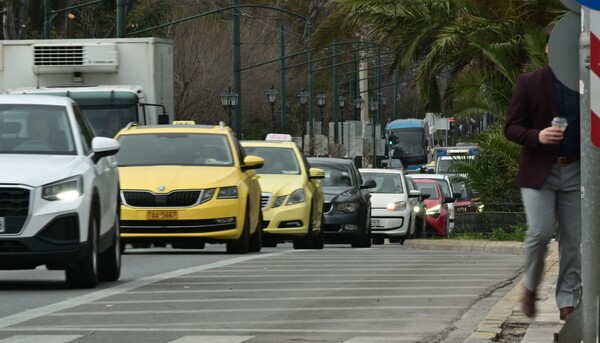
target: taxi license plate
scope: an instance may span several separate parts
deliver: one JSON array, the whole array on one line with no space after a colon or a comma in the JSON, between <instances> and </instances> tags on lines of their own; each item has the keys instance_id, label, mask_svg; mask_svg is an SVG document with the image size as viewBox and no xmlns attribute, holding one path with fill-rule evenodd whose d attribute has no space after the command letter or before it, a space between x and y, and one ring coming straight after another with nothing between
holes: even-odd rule
<instances>
[{"instance_id":1,"label":"taxi license plate","mask_svg":"<svg viewBox=\"0 0 600 343\"><path fill-rule=\"evenodd\" d=\"M177 219L177 211L147 211L147 220L170 220Z\"/></svg>"},{"instance_id":2,"label":"taxi license plate","mask_svg":"<svg viewBox=\"0 0 600 343\"><path fill-rule=\"evenodd\" d=\"M379 219L371 219L371 226L373 227L377 227L381 226L381 223Z\"/></svg>"},{"instance_id":3,"label":"taxi license plate","mask_svg":"<svg viewBox=\"0 0 600 343\"><path fill-rule=\"evenodd\" d=\"M5 232L6 228L5 223L5 217L0 217L0 233L1 233Z\"/></svg>"}]
</instances>

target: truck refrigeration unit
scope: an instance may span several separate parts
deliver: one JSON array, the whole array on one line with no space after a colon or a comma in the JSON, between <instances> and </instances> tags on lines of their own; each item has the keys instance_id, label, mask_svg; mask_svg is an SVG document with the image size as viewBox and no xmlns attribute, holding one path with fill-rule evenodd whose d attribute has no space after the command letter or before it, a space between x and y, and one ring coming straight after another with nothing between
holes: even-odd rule
<instances>
[{"instance_id":1,"label":"truck refrigeration unit","mask_svg":"<svg viewBox=\"0 0 600 343\"><path fill-rule=\"evenodd\" d=\"M1 93L24 94L42 94L68 96L74 100L91 124L97 135L113 137L118 129L130 122L138 122L144 124L165 124L173 121L173 46L170 40L154 38L115 38L111 39L0 40L0 89ZM110 121L118 123L114 127L110 128Z\"/></svg>"}]
</instances>

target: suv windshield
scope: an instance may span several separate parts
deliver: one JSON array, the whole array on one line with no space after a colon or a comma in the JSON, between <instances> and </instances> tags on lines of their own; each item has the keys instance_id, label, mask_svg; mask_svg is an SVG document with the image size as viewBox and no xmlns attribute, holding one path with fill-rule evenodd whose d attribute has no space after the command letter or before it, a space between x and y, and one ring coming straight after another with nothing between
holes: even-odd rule
<instances>
[{"instance_id":1,"label":"suv windshield","mask_svg":"<svg viewBox=\"0 0 600 343\"><path fill-rule=\"evenodd\" d=\"M0 153L31 154L74 155L76 152L73 137L66 110L64 106L11 104L11 105L0 105Z\"/></svg>"},{"instance_id":2,"label":"suv windshield","mask_svg":"<svg viewBox=\"0 0 600 343\"><path fill-rule=\"evenodd\" d=\"M196 166L232 166L234 162L232 152L226 136L219 134L173 133L147 133L141 134L122 135L118 137L121 147L116 157L117 162L119 166L179 165Z\"/></svg>"}]
</instances>

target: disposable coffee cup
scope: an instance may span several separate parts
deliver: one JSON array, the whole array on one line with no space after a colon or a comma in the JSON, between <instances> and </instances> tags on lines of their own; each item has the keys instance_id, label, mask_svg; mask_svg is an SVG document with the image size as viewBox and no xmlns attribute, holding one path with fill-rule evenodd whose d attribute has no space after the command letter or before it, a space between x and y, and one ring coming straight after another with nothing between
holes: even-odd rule
<instances>
[{"instance_id":1,"label":"disposable coffee cup","mask_svg":"<svg viewBox=\"0 0 600 343\"><path fill-rule=\"evenodd\" d=\"M554 117L551 124L553 126L555 126L559 128L563 131L567 128L568 123L566 118L562 117Z\"/></svg>"}]
</instances>

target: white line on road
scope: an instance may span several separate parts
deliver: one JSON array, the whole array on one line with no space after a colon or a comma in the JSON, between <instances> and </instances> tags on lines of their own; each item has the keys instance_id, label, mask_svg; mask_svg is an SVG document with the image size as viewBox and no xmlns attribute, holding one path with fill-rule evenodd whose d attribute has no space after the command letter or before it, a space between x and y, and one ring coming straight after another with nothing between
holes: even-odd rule
<instances>
[{"instance_id":1,"label":"white line on road","mask_svg":"<svg viewBox=\"0 0 600 343\"><path fill-rule=\"evenodd\" d=\"M284 251L262 254L256 254L238 257L233 258L209 264L187 268L143 278L105 289L73 298L57 303L38 308L31 309L20 313L2 318L0 318L0 329L24 322L29 320L88 303L107 297L126 292L156 282L171 278L180 277L187 274L194 273L210 269L217 268L260 258L281 256L296 250L286 250Z\"/></svg>"}]
</instances>

